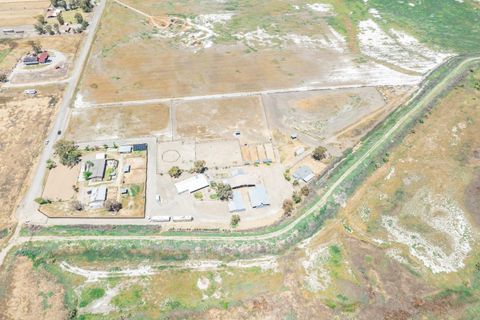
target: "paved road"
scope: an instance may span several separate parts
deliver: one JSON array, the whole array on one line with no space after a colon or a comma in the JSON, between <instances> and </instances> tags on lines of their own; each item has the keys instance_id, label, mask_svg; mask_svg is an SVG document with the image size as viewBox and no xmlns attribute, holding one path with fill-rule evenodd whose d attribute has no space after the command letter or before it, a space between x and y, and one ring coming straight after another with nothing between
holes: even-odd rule
<instances>
[{"instance_id":1,"label":"paved road","mask_svg":"<svg viewBox=\"0 0 480 320\"><path fill-rule=\"evenodd\" d=\"M101 16L105 7L106 0L102 0L96 8L91 20L87 35L84 41L81 45L81 49L78 56L69 82L64 92L58 114L51 132L47 138L50 142L45 147L38 161L38 167L30 187L21 204L17 210L16 215L20 225L26 215L30 210L36 210L34 199L41 195L43 183L42 183L47 170L45 164L48 159L52 157L54 144L61 137L56 134L59 130L64 132L67 124L70 106L73 100L77 86L87 60Z\"/></svg>"}]
</instances>

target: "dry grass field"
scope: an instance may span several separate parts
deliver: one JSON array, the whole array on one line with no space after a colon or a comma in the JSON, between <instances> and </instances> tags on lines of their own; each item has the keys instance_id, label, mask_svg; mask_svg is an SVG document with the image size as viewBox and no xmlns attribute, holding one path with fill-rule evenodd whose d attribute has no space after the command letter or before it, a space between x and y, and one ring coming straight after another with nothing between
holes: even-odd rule
<instances>
[{"instance_id":1,"label":"dry grass field","mask_svg":"<svg viewBox=\"0 0 480 320\"><path fill-rule=\"evenodd\" d=\"M35 16L43 14L51 3L47 0L5 0L0 3L0 27L10 27L33 24L35 21Z\"/></svg>"},{"instance_id":2,"label":"dry grass field","mask_svg":"<svg viewBox=\"0 0 480 320\"><path fill-rule=\"evenodd\" d=\"M107 108L83 109L75 109L72 114L66 135L70 139L77 141L86 141L110 139L123 138L130 138L140 136L164 134L169 125L170 117L169 107L165 105L148 105L146 106L136 106Z\"/></svg>"},{"instance_id":3,"label":"dry grass field","mask_svg":"<svg viewBox=\"0 0 480 320\"><path fill-rule=\"evenodd\" d=\"M200 141L204 140L223 139L230 139L235 138L235 131L239 129L240 133L239 140L243 143L256 143L268 141L270 134L265 119L264 111L259 98L255 97L251 98L227 99L191 102L175 105L176 123L176 138L193 139Z\"/></svg>"},{"instance_id":4,"label":"dry grass field","mask_svg":"<svg viewBox=\"0 0 480 320\"><path fill-rule=\"evenodd\" d=\"M298 12L293 6L282 1L272 0L259 7L275 13L263 16L255 10L256 6L235 6L229 9L229 4L196 1L174 5L149 1L137 1L130 3L157 17L170 17L179 23L169 27L153 26L148 18L113 1L109 1L80 89L81 95L86 102L100 103L145 99L205 95L219 93L251 91L320 85L327 86L356 84L409 83L418 81L418 77L400 73L365 59L359 61L356 55L348 53L344 39L326 24L328 17L303 5ZM182 20L186 11L191 20ZM198 39L197 28L204 37Z\"/></svg>"},{"instance_id":5,"label":"dry grass field","mask_svg":"<svg viewBox=\"0 0 480 320\"><path fill-rule=\"evenodd\" d=\"M23 95L22 90L17 91L13 90L0 94L0 133L2 137L0 144L0 196L3 200L0 210L0 230L12 226L14 222L13 211L25 185L24 184L37 156L43 147L45 137L55 112L56 102L59 98L59 88L43 88L35 98L29 98Z\"/></svg>"}]
</instances>

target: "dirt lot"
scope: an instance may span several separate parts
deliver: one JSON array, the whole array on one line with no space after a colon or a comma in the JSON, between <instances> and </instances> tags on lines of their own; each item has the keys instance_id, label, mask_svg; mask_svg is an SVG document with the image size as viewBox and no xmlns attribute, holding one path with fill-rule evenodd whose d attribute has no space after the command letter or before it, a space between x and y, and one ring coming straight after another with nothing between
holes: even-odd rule
<instances>
[{"instance_id":1,"label":"dirt lot","mask_svg":"<svg viewBox=\"0 0 480 320\"><path fill-rule=\"evenodd\" d=\"M140 106L88 109L84 110L80 109L75 109L72 114L66 134L71 139L78 141L86 141L121 138L130 138L139 136L154 135L161 135L166 134L170 136L171 132L165 130L169 127L170 117L169 107L164 105L151 105L149 106Z\"/></svg>"},{"instance_id":2,"label":"dirt lot","mask_svg":"<svg viewBox=\"0 0 480 320\"><path fill-rule=\"evenodd\" d=\"M235 138L235 131L239 129L240 133L238 138L242 144L247 143L257 143L269 141L270 136L261 103L258 98L242 98L238 99L227 99L184 103L176 106L176 138L181 138L196 139L197 141L217 139L230 139Z\"/></svg>"},{"instance_id":3,"label":"dirt lot","mask_svg":"<svg viewBox=\"0 0 480 320\"><path fill-rule=\"evenodd\" d=\"M8 0L0 2L0 27L8 26L9 27L33 24L35 21L35 16L39 15L44 13L48 7L51 1L45 0Z\"/></svg>"},{"instance_id":4,"label":"dirt lot","mask_svg":"<svg viewBox=\"0 0 480 320\"><path fill-rule=\"evenodd\" d=\"M42 196L45 199L50 199L60 201L66 201L72 199L75 195L74 189L70 186L75 186L79 176L80 170L80 164L73 167L68 167L61 164L57 163L55 168L51 169L48 174L47 180L45 186Z\"/></svg>"},{"instance_id":5,"label":"dirt lot","mask_svg":"<svg viewBox=\"0 0 480 320\"><path fill-rule=\"evenodd\" d=\"M0 93L0 134L2 138L0 145L0 196L3 200L0 210L0 230L13 224L12 210L19 199L27 175L32 168L35 158L43 147L45 137L55 111L55 104L50 107L50 103L55 102L52 98L59 99L59 88L43 88L36 97L31 98L27 97L20 91L10 91Z\"/></svg>"}]
</instances>

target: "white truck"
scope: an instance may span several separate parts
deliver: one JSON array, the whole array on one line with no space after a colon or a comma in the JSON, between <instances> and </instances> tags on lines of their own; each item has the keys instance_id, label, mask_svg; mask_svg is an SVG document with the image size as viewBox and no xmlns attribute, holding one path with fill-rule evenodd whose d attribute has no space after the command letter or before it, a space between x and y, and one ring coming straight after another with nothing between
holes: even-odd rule
<instances>
[{"instance_id":1,"label":"white truck","mask_svg":"<svg viewBox=\"0 0 480 320\"><path fill-rule=\"evenodd\" d=\"M168 222L172 219L171 218L170 216L152 216L147 219L151 222Z\"/></svg>"}]
</instances>

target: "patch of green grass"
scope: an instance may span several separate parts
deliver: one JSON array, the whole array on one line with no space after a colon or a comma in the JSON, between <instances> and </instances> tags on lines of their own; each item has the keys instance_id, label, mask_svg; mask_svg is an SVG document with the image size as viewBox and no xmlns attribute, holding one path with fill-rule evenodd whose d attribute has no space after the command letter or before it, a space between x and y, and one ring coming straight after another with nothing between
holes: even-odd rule
<instances>
[{"instance_id":1,"label":"patch of green grass","mask_svg":"<svg viewBox=\"0 0 480 320\"><path fill-rule=\"evenodd\" d=\"M329 261L331 265L335 267L339 267L341 266L342 258L342 253L340 247L337 246L337 245L333 245L329 247L329 252L330 256Z\"/></svg>"},{"instance_id":2,"label":"patch of green grass","mask_svg":"<svg viewBox=\"0 0 480 320\"><path fill-rule=\"evenodd\" d=\"M47 292L41 292L40 295L42 299L42 306L43 310L46 310L50 308L52 306L48 303L48 299L53 296L53 292L51 291Z\"/></svg>"},{"instance_id":3,"label":"patch of green grass","mask_svg":"<svg viewBox=\"0 0 480 320\"><path fill-rule=\"evenodd\" d=\"M84 307L91 303L93 301L102 298L105 294L105 290L102 288L96 287L92 287L94 288L87 288L83 290L80 297L80 301L79 305L80 307Z\"/></svg>"},{"instance_id":4,"label":"patch of green grass","mask_svg":"<svg viewBox=\"0 0 480 320\"><path fill-rule=\"evenodd\" d=\"M3 228L5 229L1 229L0 232L0 239L2 239L8 236L9 232L8 228Z\"/></svg>"},{"instance_id":5,"label":"patch of green grass","mask_svg":"<svg viewBox=\"0 0 480 320\"><path fill-rule=\"evenodd\" d=\"M3 61L8 55L11 51L11 49L9 48L1 50L0 51L0 63L4 62Z\"/></svg>"},{"instance_id":6,"label":"patch of green grass","mask_svg":"<svg viewBox=\"0 0 480 320\"><path fill-rule=\"evenodd\" d=\"M134 285L119 294L112 299L112 304L121 310L125 310L133 307L137 307L143 304L142 295L142 287L138 286L139 285Z\"/></svg>"},{"instance_id":7,"label":"patch of green grass","mask_svg":"<svg viewBox=\"0 0 480 320\"><path fill-rule=\"evenodd\" d=\"M129 195L133 197L134 197L141 191L141 187L140 186L135 184L136 185L131 185L129 188Z\"/></svg>"}]
</instances>

